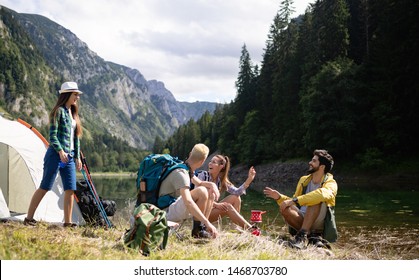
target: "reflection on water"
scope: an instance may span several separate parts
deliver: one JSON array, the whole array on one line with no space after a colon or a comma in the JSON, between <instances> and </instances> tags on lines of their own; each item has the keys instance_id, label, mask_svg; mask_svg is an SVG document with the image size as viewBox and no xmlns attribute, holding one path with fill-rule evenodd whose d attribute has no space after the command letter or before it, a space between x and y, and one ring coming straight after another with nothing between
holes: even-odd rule
<instances>
[{"instance_id":1,"label":"reflection on water","mask_svg":"<svg viewBox=\"0 0 419 280\"><path fill-rule=\"evenodd\" d=\"M347 226L386 226L395 227L406 226L415 228L419 228L419 209L417 205L419 198L419 191L414 188L405 187L401 189L391 190L388 188L380 188L363 185L339 184L339 189L335 209L337 224ZM133 203L136 193L136 177L124 177L93 177L93 182L99 194L102 198L115 200L119 211L127 207L133 207ZM242 208L241 213L246 219L250 220L250 216L251 210L263 210L268 212L263 215L263 222L267 224L274 223L284 224L278 212L278 207L272 199L265 198L263 194L253 191L250 188L246 195L242 197ZM285 194L292 195L292 191Z\"/></svg>"},{"instance_id":2,"label":"reflection on water","mask_svg":"<svg viewBox=\"0 0 419 280\"><path fill-rule=\"evenodd\" d=\"M378 226L388 226L395 227L404 226L417 228L419 224L419 210L417 203L419 196L419 192L413 188L407 188L392 190L388 188L382 188L369 186L365 185L361 186L353 186L351 184L340 186L337 202L336 213L339 217L339 223L349 226L353 225Z\"/></svg>"}]
</instances>

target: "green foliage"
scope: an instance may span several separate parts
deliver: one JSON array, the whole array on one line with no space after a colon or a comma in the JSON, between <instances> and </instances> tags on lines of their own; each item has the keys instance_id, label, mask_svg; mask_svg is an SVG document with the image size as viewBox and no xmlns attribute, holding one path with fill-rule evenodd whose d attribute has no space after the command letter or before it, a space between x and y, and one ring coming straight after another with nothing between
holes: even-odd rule
<instances>
[{"instance_id":1,"label":"green foliage","mask_svg":"<svg viewBox=\"0 0 419 280\"><path fill-rule=\"evenodd\" d=\"M313 30L316 30L314 45L315 52L320 65L341 56L343 57L347 55L349 44L349 34L348 25L349 13L346 0L325 0L316 2L313 9Z\"/></svg>"},{"instance_id":2,"label":"green foliage","mask_svg":"<svg viewBox=\"0 0 419 280\"><path fill-rule=\"evenodd\" d=\"M260 154L261 155L264 147L258 146L259 142L258 137L260 133L260 129L259 125L260 121L257 111L251 111L246 114L245 120L243 125L241 126L237 143L240 148L243 152L239 154L238 158L239 162L246 162L251 165L254 165L261 162Z\"/></svg>"},{"instance_id":3,"label":"green foliage","mask_svg":"<svg viewBox=\"0 0 419 280\"><path fill-rule=\"evenodd\" d=\"M44 95L48 96L51 88L51 81L56 78L51 69L47 67L40 53L22 27L17 22L11 12L11 11L3 7L0 10L0 20L4 23L0 30L0 82L4 87L4 94L0 96L0 100L6 104L7 111L15 117L24 115L29 122L35 115L33 111L36 106L43 106L39 99L39 95ZM22 97L26 98L21 102Z\"/></svg>"},{"instance_id":4,"label":"green foliage","mask_svg":"<svg viewBox=\"0 0 419 280\"><path fill-rule=\"evenodd\" d=\"M354 145L359 141L353 141L354 137L357 133L360 118L365 104L361 96L357 94L359 90L359 85L356 79L356 72L358 67L346 58L340 59L330 62L324 65L318 74L311 79L309 84L301 99L302 109L305 122L305 145L308 150L313 150L317 147L324 147L340 155L349 156L354 149Z\"/></svg>"},{"instance_id":5,"label":"green foliage","mask_svg":"<svg viewBox=\"0 0 419 280\"><path fill-rule=\"evenodd\" d=\"M164 145L165 143L161 137L157 135L155 139L152 151L152 153L156 154L163 153L161 152L165 149Z\"/></svg>"},{"instance_id":6,"label":"green foliage","mask_svg":"<svg viewBox=\"0 0 419 280\"><path fill-rule=\"evenodd\" d=\"M239 64L239 72L238 77L236 83L237 93L233 109L239 122L242 123L244 120L245 114L251 110L252 110L255 103L255 82L256 72L252 64L250 56L247 50L246 45L243 45L240 59Z\"/></svg>"},{"instance_id":7,"label":"green foliage","mask_svg":"<svg viewBox=\"0 0 419 280\"><path fill-rule=\"evenodd\" d=\"M201 133L201 142L204 143L209 147L214 146L214 141L212 133L212 115L207 111L206 111L197 122L197 124Z\"/></svg>"},{"instance_id":8,"label":"green foliage","mask_svg":"<svg viewBox=\"0 0 419 280\"><path fill-rule=\"evenodd\" d=\"M368 171L377 171L382 170L385 165L384 155L379 149L375 148L368 148L363 154L358 156L358 158L360 162L360 166L363 170Z\"/></svg>"},{"instance_id":9,"label":"green foliage","mask_svg":"<svg viewBox=\"0 0 419 280\"><path fill-rule=\"evenodd\" d=\"M371 112L377 136L377 141L376 145L386 153L400 152L400 155L407 155L418 150L419 144L415 135L419 134L419 126L415 125L418 119L419 93L419 76L416 70L419 62L419 56L417 52L419 41L417 34L419 30L419 23L417 19L419 8L417 1L410 0L406 1L385 0L381 2L377 1L370 3L369 10L372 17L370 25L376 26L369 42L367 67L368 73L368 81L371 88L370 95L375 105Z\"/></svg>"},{"instance_id":10,"label":"green foliage","mask_svg":"<svg viewBox=\"0 0 419 280\"><path fill-rule=\"evenodd\" d=\"M188 156L190 151L195 144L202 142L201 137L201 131L197 123L191 119L188 123L180 127L168 140L166 144L165 148L169 150L173 156L175 156L181 159L186 159Z\"/></svg>"}]
</instances>

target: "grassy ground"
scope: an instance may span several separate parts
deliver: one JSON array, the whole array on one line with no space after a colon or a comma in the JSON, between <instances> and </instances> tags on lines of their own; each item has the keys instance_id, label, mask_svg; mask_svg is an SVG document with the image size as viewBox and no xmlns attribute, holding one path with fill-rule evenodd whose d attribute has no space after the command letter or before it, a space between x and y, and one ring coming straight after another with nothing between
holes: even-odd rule
<instances>
[{"instance_id":1,"label":"grassy ground","mask_svg":"<svg viewBox=\"0 0 419 280\"><path fill-rule=\"evenodd\" d=\"M24 226L21 222L9 222L0 224L0 259L5 260L128 260L136 259L193 260L327 260L407 260L419 258L419 248L418 241L419 229L402 229L364 228L360 227L340 228L340 239L332 245L332 250L321 249L310 246L305 250L290 249L280 244L278 238L287 239L286 228L270 225L264 227L263 235L258 237L247 233L240 233L230 229L230 225L222 225L222 230L219 238L205 242L190 238L190 225L187 221L178 232L184 236L183 240L178 239L175 234L170 234L167 250L153 252L149 257L145 257L137 251L127 248L123 243L122 237L128 226L127 222L114 217L115 228L110 229L94 228L90 227L64 228L60 225L40 223L35 227Z\"/></svg>"}]
</instances>

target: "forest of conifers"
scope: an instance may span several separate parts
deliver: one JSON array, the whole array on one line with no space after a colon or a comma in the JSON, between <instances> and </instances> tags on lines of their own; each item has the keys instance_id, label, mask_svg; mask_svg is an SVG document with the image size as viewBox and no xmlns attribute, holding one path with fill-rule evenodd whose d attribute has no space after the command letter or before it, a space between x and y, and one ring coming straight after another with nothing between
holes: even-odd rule
<instances>
[{"instance_id":1,"label":"forest of conifers","mask_svg":"<svg viewBox=\"0 0 419 280\"><path fill-rule=\"evenodd\" d=\"M278 12L271 25L260 65L254 64L244 44L242 49L236 83L237 93L234 101L218 108L214 114L205 114L196 122L191 120L166 141L156 138L154 152L168 151L185 158L193 144L203 142L209 146L212 152L217 151L230 156L234 163L254 164L301 157L308 160L314 148L327 149L334 157L346 162L355 162L360 167L373 169L381 167L387 160L414 159L418 156L419 112L418 108L419 92L418 50L419 32L419 2L415 0L317 0L301 17L290 19L293 1L287 0L281 2Z\"/></svg>"}]
</instances>

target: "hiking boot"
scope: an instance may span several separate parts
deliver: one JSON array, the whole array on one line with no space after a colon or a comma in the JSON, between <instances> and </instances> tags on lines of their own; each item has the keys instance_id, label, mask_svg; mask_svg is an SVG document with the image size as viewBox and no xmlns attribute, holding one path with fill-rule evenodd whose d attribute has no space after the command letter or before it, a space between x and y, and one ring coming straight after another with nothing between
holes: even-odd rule
<instances>
[{"instance_id":1,"label":"hiking boot","mask_svg":"<svg viewBox=\"0 0 419 280\"><path fill-rule=\"evenodd\" d=\"M321 240L319 240L313 244L315 247L319 248L330 249L330 245L329 245L325 243Z\"/></svg>"},{"instance_id":2,"label":"hiking boot","mask_svg":"<svg viewBox=\"0 0 419 280\"><path fill-rule=\"evenodd\" d=\"M311 245L315 245L317 243L322 241L322 237L321 233L311 233L307 235L308 239L308 244Z\"/></svg>"},{"instance_id":3,"label":"hiking boot","mask_svg":"<svg viewBox=\"0 0 419 280\"><path fill-rule=\"evenodd\" d=\"M69 227L73 228L77 227L77 224L73 223L64 223L63 226L65 227Z\"/></svg>"},{"instance_id":4,"label":"hiking boot","mask_svg":"<svg viewBox=\"0 0 419 280\"><path fill-rule=\"evenodd\" d=\"M299 249L304 249L306 248L308 244L308 240L307 233L304 231L298 231L296 235L295 236L294 240L289 241L288 245L292 248Z\"/></svg>"},{"instance_id":5,"label":"hiking boot","mask_svg":"<svg viewBox=\"0 0 419 280\"><path fill-rule=\"evenodd\" d=\"M310 235L308 239L308 244L313 245L314 247L326 249L331 249L330 243L321 236L310 237Z\"/></svg>"},{"instance_id":6,"label":"hiking boot","mask_svg":"<svg viewBox=\"0 0 419 280\"><path fill-rule=\"evenodd\" d=\"M205 225L204 225L200 223L199 222L199 226L196 222L194 222L194 226L192 230L192 236L193 238L202 239L208 239L212 237L211 235L206 229Z\"/></svg>"},{"instance_id":7,"label":"hiking boot","mask_svg":"<svg viewBox=\"0 0 419 280\"><path fill-rule=\"evenodd\" d=\"M35 226L36 226L37 222L36 220L32 218L32 219L25 218L23 222L24 225Z\"/></svg>"},{"instance_id":8,"label":"hiking boot","mask_svg":"<svg viewBox=\"0 0 419 280\"><path fill-rule=\"evenodd\" d=\"M321 232L319 233L310 233L308 236L308 244L311 245L312 245L318 248L331 249L330 243L325 239L322 237L322 233Z\"/></svg>"}]
</instances>

